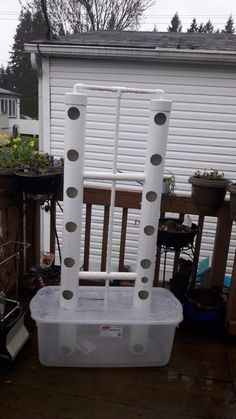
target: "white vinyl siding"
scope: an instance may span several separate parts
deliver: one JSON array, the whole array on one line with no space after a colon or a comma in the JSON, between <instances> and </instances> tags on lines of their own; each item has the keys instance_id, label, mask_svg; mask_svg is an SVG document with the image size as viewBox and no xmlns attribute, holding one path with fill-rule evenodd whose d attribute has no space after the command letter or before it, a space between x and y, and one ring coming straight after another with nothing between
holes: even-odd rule
<instances>
[{"instance_id":1,"label":"white vinyl siding","mask_svg":"<svg viewBox=\"0 0 236 419\"><path fill-rule=\"evenodd\" d=\"M50 133L51 153L57 156L63 155L64 121L64 94L71 91L76 82L82 83L112 85L153 89L163 89L166 93L167 98L173 100L166 159L166 169L175 175L177 193L189 194L191 189L187 179L198 169L216 168L220 171L224 171L226 177L236 180L235 166L236 146L236 74L234 69L199 66L170 64L132 62L101 60L90 60L50 58L50 81L51 119ZM138 101L134 99L126 99L121 112L121 125L119 141L119 149L120 153L118 168L122 171L130 170L137 171L142 171L145 157L145 143L147 134L148 112L148 101ZM95 169L110 169L112 156L112 129L114 121L114 105L109 98L103 99L103 106L97 106L101 101L100 97L89 99L88 117L86 141L86 168ZM138 216L130 213L127 249L127 264L134 264L136 251L137 233L136 220ZM214 218L207 217L205 223L205 229L203 238L201 256L210 256L214 242L215 222ZM94 222L95 234L101 235L98 210L98 220ZM116 228L114 254L118 253L118 225ZM232 262L233 252L232 248L229 257L229 267ZM235 244L235 232L232 237L232 244ZM95 248L98 239L94 239Z\"/></svg>"}]
</instances>

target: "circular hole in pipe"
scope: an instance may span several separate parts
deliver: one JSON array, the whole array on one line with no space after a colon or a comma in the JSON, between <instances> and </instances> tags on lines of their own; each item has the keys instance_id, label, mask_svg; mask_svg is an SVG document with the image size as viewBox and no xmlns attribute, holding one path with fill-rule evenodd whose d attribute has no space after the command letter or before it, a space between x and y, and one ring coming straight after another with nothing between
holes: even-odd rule
<instances>
[{"instance_id":1,"label":"circular hole in pipe","mask_svg":"<svg viewBox=\"0 0 236 419\"><path fill-rule=\"evenodd\" d=\"M68 149L67 156L68 160L72 161L73 162L77 160L78 160L79 156L79 154L76 150L72 149L70 149L69 151Z\"/></svg>"},{"instance_id":2,"label":"circular hole in pipe","mask_svg":"<svg viewBox=\"0 0 236 419\"><path fill-rule=\"evenodd\" d=\"M68 346L63 345L60 349L62 354L65 355L69 355L71 352L71 348Z\"/></svg>"},{"instance_id":3,"label":"circular hole in pipe","mask_svg":"<svg viewBox=\"0 0 236 419\"><path fill-rule=\"evenodd\" d=\"M142 261L141 259L141 266L143 269L147 269L150 268L151 264L151 260L147 259L143 259Z\"/></svg>"},{"instance_id":4,"label":"circular hole in pipe","mask_svg":"<svg viewBox=\"0 0 236 419\"><path fill-rule=\"evenodd\" d=\"M65 226L66 230L69 232L74 232L77 228L77 227L76 223L72 222L67 222Z\"/></svg>"},{"instance_id":5,"label":"circular hole in pipe","mask_svg":"<svg viewBox=\"0 0 236 419\"><path fill-rule=\"evenodd\" d=\"M133 347L133 351L138 354L138 353L142 353L144 349L144 346L140 344L135 344Z\"/></svg>"},{"instance_id":6,"label":"circular hole in pipe","mask_svg":"<svg viewBox=\"0 0 236 419\"><path fill-rule=\"evenodd\" d=\"M148 282L148 278L146 277L142 277L141 280L142 283L147 283Z\"/></svg>"},{"instance_id":7,"label":"circular hole in pipe","mask_svg":"<svg viewBox=\"0 0 236 419\"><path fill-rule=\"evenodd\" d=\"M146 193L146 199L150 202L154 202L157 198L157 193L153 191L150 191Z\"/></svg>"},{"instance_id":8,"label":"circular hole in pipe","mask_svg":"<svg viewBox=\"0 0 236 419\"><path fill-rule=\"evenodd\" d=\"M65 300L69 300L72 299L73 296L73 292L69 290L64 290L62 293L62 295Z\"/></svg>"},{"instance_id":9,"label":"circular hole in pipe","mask_svg":"<svg viewBox=\"0 0 236 419\"><path fill-rule=\"evenodd\" d=\"M77 196L78 192L78 190L76 188L72 187L68 187L66 191L68 197L71 198L75 198Z\"/></svg>"},{"instance_id":10,"label":"circular hole in pipe","mask_svg":"<svg viewBox=\"0 0 236 419\"><path fill-rule=\"evenodd\" d=\"M144 233L148 236L150 236L154 234L155 230L155 228L153 226L149 225L148 225L144 227Z\"/></svg>"},{"instance_id":11,"label":"circular hole in pipe","mask_svg":"<svg viewBox=\"0 0 236 419\"><path fill-rule=\"evenodd\" d=\"M64 265L69 268L73 267L75 263L75 260L74 259L70 257L66 257L64 260Z\"/></svg>"},{"instance_id":12,"label":"circular hole in pipe","mask_svg":"<svg viewBox=\"0 0 236 419\"><path fill-rule=\"evenodd\" d=\"M161 155L157 154L155 154L151 156L150 160L152 165L157 166L161 164L162 163L162 159Z\"/></svg>"},{"instance_id":13,"label":"circular hole in pipe","mask_svg":"<svg viewBox=\"0 0 236 419\"><path fill-rule=\"evenodd\" d=\"M140 290L142 291L139 291L138 295L141 300L146 300L149 296L149 292L145 290Z\"/></svg>"},{"instance_id":14,"label":"circular hole in pipe","mask_svg":"<svg viewBox=\"0 0 236 419\"><path fill-rule=\"evenodd\" d=\"M155 123L158 125L164 125L166 121L166 115L163 113L157 113L154 118Z\"/></svg>"},{"instance_id":15,"label":"circular hole in pipe","mask_svg":"<svg viewBox=\"0 0 236 419\"><path fill-rule=\"evenodd\" d=\"M80 112L78 108L74 107L70 107L68 110L68 115L69 119L73 120L77 120L80 116Z\"/></svg>"}]
</instances>

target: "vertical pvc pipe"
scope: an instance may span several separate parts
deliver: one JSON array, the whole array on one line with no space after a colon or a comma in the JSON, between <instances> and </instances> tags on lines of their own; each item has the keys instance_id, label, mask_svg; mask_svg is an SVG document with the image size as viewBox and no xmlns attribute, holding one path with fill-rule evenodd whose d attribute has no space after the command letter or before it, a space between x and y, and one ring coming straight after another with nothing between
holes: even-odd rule
<instances>
[{"instance_id":1,"label":"vertical pvc pipe","mask_svg":"<svg viewBox=\"0 0 236 419\"><path fill-rule=\"evenodd\" d=\"M153 99L150 104L149 135L147 145L145 169L145 180L142 197L138 252L137 263L137 278L135 284L133 305L136 307L144 310L150 307L151 296L154 274L156 246L161 199L165 157L166 152L168 129L171 106L172 102L167 100L162 100Z\"/></svg>"},{"instance_id":2,"label":"vertical pvc pipe","mask_svg":"<svg viewBox=\"0 0 236 419\"><path fill-rule=\"evenodd\" d=\"M111 270L111 264L112 242L113 233L114 215L115 200L116 188L116 180L113 180L111 187L110 210L109 222L108 243L106 271L109 274ZM113 173L116 174L117 170L118 145L119 134L120 114L120 106L122 91L118 90L116 93L117 97L116 106L115 131L114 137L113 158ZM109 287L109 280L106 280L105 285L105 291L104 304L106 307L108 303Z\"/></svg>"},{"instance_id":3,"label":"vertical pvc pipe","mask_svg":"<svg viewBox=\"0 0 236 419\"><path fill-rule=\"evenodd\" d=\"M66 94L65 100L66 106L65 131L65 157L64 180L64 206L63 229L63 241L62 260L61 275L60 304L62 308L69 309L76 309L78 302L78 275L80 264L81 230L82 220L83 188L84 155L85 143L85 129L86 117L87 95L83 94Z\"/></svg>"},{"instance_id":4,"label":"vertical pvc pipe","mask_svg":"<svg viewBox=\"0 0 236 419\"><path fill-rule=\"evenodd\" d=\"M59 352L61 356L71 356L76 351L77 345L77 325L75 324L66 323L62 323L58 325L59 329L58 331L59 341Z\"/></svg>"},{"instance_id":5,"label":"vertical pvc pipe","mask_svg":"<svg viewBox=\"0 0 236 419\"><path fill-rule=\"evenodd\" d=\"M133 325L131 327L129 341L129 348L132 353L136 355L144 355L147 349L148 342L149 336L149 326L145 325Z\"/></svg>"}]
</instances>

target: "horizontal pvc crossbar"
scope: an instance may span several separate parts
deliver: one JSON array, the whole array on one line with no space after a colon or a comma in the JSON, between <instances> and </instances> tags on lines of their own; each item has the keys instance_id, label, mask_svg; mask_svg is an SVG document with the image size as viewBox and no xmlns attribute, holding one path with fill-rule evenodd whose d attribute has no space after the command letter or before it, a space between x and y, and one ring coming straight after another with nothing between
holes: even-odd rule
<instances>
[{"instance_id":1,"label":"horizontal pvc crossbar","mask_svg":"<svg viewBox=\"0 0 236 419\"><path fill-rule=\"evenodd\" d=\"M136 272L106 272L88 271L80 271L79 274L79 278L85 280L97 280L95 279L102 280L115 280L113 279L122 280L135 280L136 278Z\"/></svg>"},{"instance_id":2,"label":"horizontal pvc crossbar","mask_svg":"<svg viewBox=\"0 0 236 419\"><path fill-rule=\"evenodd\" d=\"M73 93L77 93L83 89L91 90L96 91L118 92L126 93L147 94L157 94L163 96L164 96L164 91L160 89L144 89L130 88L115 86L92 85L86 84L82 84L78 83L74 85L73 89Z\"/></svg>"},{"instance_id":3,"label":"horizontal pvc crossbar","mask_svg":"<svg viewBox=\"0 0 236 419\"><path fill-rule=\"evenodd\" d=\"M87 179L111 180L130 181L144 181L145 179L145 174L143 173L117 173L105 172L101 172L85 171L82 178Z\"/></svg>"}]
</instances>

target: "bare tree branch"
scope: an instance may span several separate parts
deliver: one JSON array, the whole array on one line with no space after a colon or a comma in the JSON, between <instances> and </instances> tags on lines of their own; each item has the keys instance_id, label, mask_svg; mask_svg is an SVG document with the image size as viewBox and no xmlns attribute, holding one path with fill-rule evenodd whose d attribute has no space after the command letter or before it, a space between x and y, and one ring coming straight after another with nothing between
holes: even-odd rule
<instances>
[{"instance_id":1,"label":"bare tree branch","mask_svg":"<svg viewBox=\"0 0 236 419\"><path fill-rule=\"evenodd\" d=\"M113 29L117 30L134 29L138 27L141 18L145 10L146 10L153 4L153 0L51 0L47 2L48 17L54 33L58 35L64 33L64 34L96 30ZM40 0L19 0L24 7L34 10L40 8Z\"/></svg>"}]
</instances>

